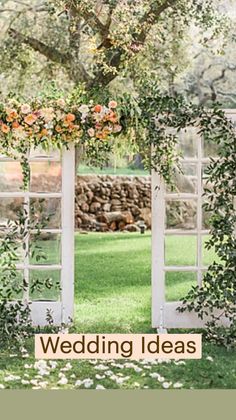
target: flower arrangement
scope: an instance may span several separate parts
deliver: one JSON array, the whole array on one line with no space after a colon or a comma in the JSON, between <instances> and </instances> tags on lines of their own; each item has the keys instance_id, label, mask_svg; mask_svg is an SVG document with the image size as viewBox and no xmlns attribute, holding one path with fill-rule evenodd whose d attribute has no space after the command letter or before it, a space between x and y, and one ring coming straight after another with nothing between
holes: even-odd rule
<instances>
[{"instance_id":1,"label":"flower arrangement","mask_svg":"<svg viewBox=\"0 0 236 420\"><path fill-rule=\"evenodd\" d=\"M46 105L38 100L33 101L31 104L27 103L22 104L14 99L9 100L6 104L0 104L0 152L9 154L13 156L16 151L23 152L32 147L42 146L43 148L67 146L71 141L77 144L81 142L84 143L88 140L101 141L109 139L112 134L119 133L122 128L119 122L119 118L117 110L117 101L111 100L107 106L92 103L87 104L72 105L62 98L60 99L48 101Z\"/></svg>"}]
</instances>

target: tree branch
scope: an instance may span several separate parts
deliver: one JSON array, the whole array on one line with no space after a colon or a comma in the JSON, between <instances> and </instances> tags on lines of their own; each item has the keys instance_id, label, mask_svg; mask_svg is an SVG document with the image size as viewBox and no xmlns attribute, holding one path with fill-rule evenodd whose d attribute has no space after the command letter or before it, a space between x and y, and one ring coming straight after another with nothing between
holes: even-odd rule
<instances>
[{"instance_id":1,"label":"tree branch","mask_svg":"<svg viewBox=\"0 0 236 420\"><path fill-rule=\"evenodd\" d=\"M175 4L178 0L167 0L161 5L157 6L156 2L152 2L152 4L147 12L141 18L139 23L141 28L144 28L134 38L134 47L139 44L144 44L147 36L151 27L155 24L159 16L168 8ZM113 55L112 58L109 58L107 64L114 69L113 71L103 74L103 72L97 75L93 81L93 85L100 84L104 86L108 84L116 77L117 73L115 70L117 70L121 67L123 54L125 54L125 50L120 47ZM136 49L131 46L130 49L134 52L138 53L140 51L140 47ZM106 32L107 37L109 34L109 26L108 27L108 33ZM112 46L108 44L107 50ZM105 43L103 43L102 46L106 47ZM109 25L112 23L109 21Z\"/></svg>"},{"instance_id":2,"label":"tree branch","mask_svg":"<svg viewBox=\"0 0 236 420\"><path fill-rule=\"evenodd\" d=\"M157 7L156 1L153 1L151 5L149 10L143 15L139 22L141 27L144 27L135 39L135 41L142 43L144 43L148 34L149 30L156 22L159 17L165 10L174 5L177 1L178 0L167 0L162 4L158 6Z\"/></svg>"},{"instance_id":3,"label":"tree branch","mask_svg":"<svg viewBox=\"0 0 236 420\"><path fill-rule=\"evenodd\" d=\"M23 34L12 28L10 28L8 32L11 37L15 38L17 42L25 44L30 46L31 48L40 53L46 57L54 62L64 65L68 64L68 61L70 61L72 57L69 53L64 54L59 51L53 47L51 47L42 42L35 38L31 37L27 37L23 35Z\"/></svg>"},{"instance_id":4,"label":"tree branch","mask_svg":"<svg viewBox=\"0 0 236 420\"><path fill-rule=\"evenodd\" d=\"M68 74L70 74L75 82L82 81L88 83L91 79L89 75L86 71L82 63L75 60L74 54L66 53L62 53L55 48L49 46L35 38L31 37L26 37L21 33L10 27L9 32L10 36L14 37L17 41L17 42L25 44L31 47L34 51L38 52L43 55L47 58L55 63L60 64L67 70Z\"/></svg>"}]
</instances>

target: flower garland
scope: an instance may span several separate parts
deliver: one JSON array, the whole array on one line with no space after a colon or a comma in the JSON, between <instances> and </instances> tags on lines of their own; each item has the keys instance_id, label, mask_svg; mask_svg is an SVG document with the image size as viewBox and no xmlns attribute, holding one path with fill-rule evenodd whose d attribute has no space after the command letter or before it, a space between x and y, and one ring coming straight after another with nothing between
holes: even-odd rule
<instances>
[{"instance_id":1,"label":"flower garland","mask_svg":"<svg viewBox=\"0 0 236 420\"><path fill-rule=\"evenodd\" d=\"M13 99L9 100L6 104L0 104L0 152L15 158L19 152L23 152L32 147L42 146L43 148L67 146L71 142L77 144L89 140L100 141L107 140L112 134L119 133L122 128L119 122L119 117L116 110L117 106L116 101L110 101L107 107L99 104L94 105L91 101L88 105L85 104L73 105L61 98L61 99L49 101L46 106L43 102L37 99L30 104L26 103L22 104Z\"/></svg>"}]
</instances>

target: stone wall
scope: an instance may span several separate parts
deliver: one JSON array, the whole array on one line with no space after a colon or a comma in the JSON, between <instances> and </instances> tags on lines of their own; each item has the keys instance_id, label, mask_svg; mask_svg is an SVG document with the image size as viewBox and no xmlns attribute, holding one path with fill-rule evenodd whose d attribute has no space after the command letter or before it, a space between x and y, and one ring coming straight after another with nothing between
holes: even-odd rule
<instances>
[{"instance_id":1,"label":"stone wall","mask_svg":"<svg viewBox=\"0 0 236 420\"><path fill-rule=\"evenodd\" d=\"M94 175L77 176L75 207L75 225L77 229L100 231L114 231L118 230L137 231L140 229L140 225L144 223L148 229L151 227L151 180L150 176L130 176Z\"/></svg>"}]
</instances>

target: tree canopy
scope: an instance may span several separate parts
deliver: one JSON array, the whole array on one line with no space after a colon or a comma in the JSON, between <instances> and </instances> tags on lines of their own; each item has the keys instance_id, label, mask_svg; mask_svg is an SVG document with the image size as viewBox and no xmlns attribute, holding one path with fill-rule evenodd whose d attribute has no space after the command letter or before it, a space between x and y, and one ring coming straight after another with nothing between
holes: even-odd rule
<instances>
[{"instance_id":1,"label":"tree canopy","mask_svg":"<svg viewBox=\"0 0 236 420\"><path fill-rule=\"evenodd\" d=\"M51 79L62 81L63 86L77 85L82 83L89 89L97 88L102 89L114 81L122 86L122 81L126 78L125 90L130 88L128 84L147 76L147 70L150 78L153 72L163 85L171 89L175 76L188 65L188 55L186 49L190 41L189 30L194 27L198 28L201 42L205 42L220 33L224 32L228 24L224 11L220 7L220 0L162 0L158 1L142 0L72 0L68 1L60 0L52 1L2 0L0 8L1 55L1 75L6 81L7 90L16 88L20 92L31 92L34 87L38 88Z\"/></svg>"}]
</instances>

